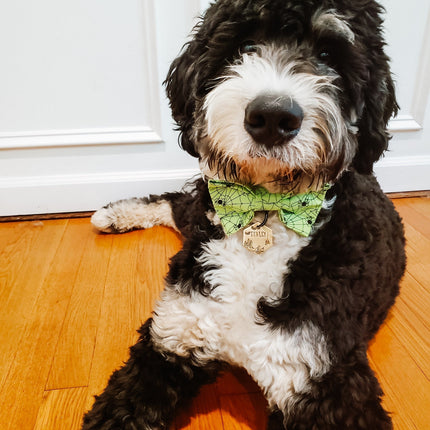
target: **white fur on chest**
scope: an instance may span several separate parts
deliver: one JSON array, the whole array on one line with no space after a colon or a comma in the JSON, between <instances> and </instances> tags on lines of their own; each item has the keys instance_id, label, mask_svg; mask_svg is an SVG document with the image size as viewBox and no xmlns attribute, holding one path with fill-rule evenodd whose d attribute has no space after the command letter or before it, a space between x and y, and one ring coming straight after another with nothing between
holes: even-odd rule
<instances>
[{"instance_id":1,"label":"white fur on chest","mask_svg":"<svg viewBox=\"0 0 430 430\"><path fill-rule=\"evenodd\" d=\"M275 300L281 296L283 279L287 269L287 264L309 241L283 226L273 215L267 224L273 229L274 246L260 255L251 253L242 246L242 231L222 240L215 240L206 244L198 262L208 269L203 276L212 289L208 297L193 292L191 296L179 294L174 288L166 289L155 309L152 330L153 339L160 348L184 356L188 356L201 365L210 360L222 360L245 368L265 392L271 405L286 406L286 402L296 392L305 391L310 376L317 376L326 372L329 364L325 341L316 327L306 322L292 333L272 329L258 320L257 307L258 300L262 297Z\"/></svg>"}]
</instances>

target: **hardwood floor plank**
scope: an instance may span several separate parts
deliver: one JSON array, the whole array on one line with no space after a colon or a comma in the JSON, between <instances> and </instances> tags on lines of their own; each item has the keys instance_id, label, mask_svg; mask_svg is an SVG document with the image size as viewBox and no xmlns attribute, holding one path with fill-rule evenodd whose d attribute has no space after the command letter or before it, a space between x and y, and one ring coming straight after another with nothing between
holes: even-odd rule
<instances>
[{"instance_id":1,"label":"hardwood floor plank","mask_svg":"<svg viewBox=\"0 0 430 430\"><path fill-rule=\"evenodd\" d=\"M70 298L79 263L83 254L86 237L81 225L83 220L69 221L56 253L32 310L26 318L26 324L20 343L20 347L15 356L10 370L0 392L0 421L5 429L32 429L35 423L39 408L42 402L44 390L58 338Z\"/></svg>"},{"instance_id":2,"label":"hardwood floor plank","mask_svg":"<svg viewBox=\"0 0 430 430\"><path fill-rule=\"evenodd\" d=\"M14 356L20 347L20 340L43 284L44 279L48 271L67 224L66 220L43 223L39 222L1 224L0 232L0 301L1 305L0 320L0 387L4 387L5 379L14 360Z\"/></svg>"},{"instance_id":3,"label":"hardwood floor plank","mask_svg":"<svg viewBox=\"0 0 430 430\"><path fill-rule=\"evenodd\" d=\"M425 217L426 217L429 222L430 222L430 198L428 197L426 198L414 198L406 199L405 203L409 207L413 208L414 210L418 212Z\"/></svg>"},{"instance_id":4,"label":"hardwood floor plank","mask_svg":"<svg viewBox=\"0 0 430 430\"><path fill-rule=\"evenodd\" d=\"M422 209L418 210L414 205L413 200L416 200L412 198L410 202L409 199L400 199L395 202L395 206L398 211L403 219L407 219L407 222L412 225L420 232L426 237L430 237L430 219L425 210Z\"/></svg>"},{"instance_id":5,"label":"hardwood floor plank","mask_svg":"<svg viewBox=\"0 0 430 430\"><path fill-rule=\"evenodd\" d=\"M228 395L220 396L221 410L224 427L225 430L261 430L266 428L267 424L267 404L261 393L249 393L248 394Z\"/></svg>"},{"instance_id":6,"label":"hardwood floor plank","mask_svg":"<svg viewBox=\"0 0 430 430\"><path fill-rule=\"evenodd\" d=\"M168 259L181 246L179 238L172 230L162 227L114 236L112 247L111 259L103 296L98 330L89 383L88 399L86 407L89 408L93 402L93 396L101 392L113 370L119 367L127 359L129 347L135 343L138 337L136 331L140 326L151 314L154 304L164 284L163 279L167 272Z\"/></svg>"},{"instance_id":7,"label":"hardwood floor plank","mask_svg":"<svg viewBox=\"0 0 430 430\"><path fill-rule=\"evenodd\" d=\"M59 390L46 391L43 396L43 400L36 419L34 430L79 430L82 423L82 411L85 402L87 387L79 387Z\"/></svg>"},{"instance_id":8,"label":"hardwood floor plank","mask_svg":"<svg viewBox=\"0 0 430 430\"><path fill-rule=\"evenodd\" d=\"M409 430L411 422L418 429L423 430L427 429L430 422L430 381L424 377L423 373L404 346L400 342L395 334L389 326L389 320L381 329L370 346L369 353L382 387L387 396L392 400L392 408L393 417L401 416L403 421L407 422L409 427L400 430Z\"/></svg>"},{"instance_id":9,"label":"hardwood floor plank","mask_svg":"<svg viewBox=\"0 0 430 430\"><path fill-rule=\"evenodd\" d=\"M175 421L175 426L176 430L206 430L221 429L225 428L223 424L220 408L219 395L215 384L211 384L203 387L198 397L192 401L190 405L179 413Z\"/></svg>"},{"instance_id":10,"label":"hardwood floor plank","mask_svg":"<svg viewBox=\"0 0 430 430\"><path fill-rule=\"evenodd\" d=\"M88 384L100 314L101 303L110 259L113 237L109 235L94 235L88 219L87 227L89 239L84 250L84 257L80 263L70 302L65 316L46 387L46 390L83 386L87 386Z\"/></svg>"},{"instance_id":11,"label":"hardwood floor plank","mask_svg":"<svg viewBox=\"0 0 430 430\"><path fill-rule=\"evenodd\" d=\"M418 227L413 224L409 222L404 222L407 241L406 246L407 244L408 251L412 252L411 257L414 257L412 261L415 263L422 260L423 258L423 262L429 263L428 252L430 249L430 236L427 236L418 230Z\"/></svg>"},{"instance_id":12,"label":"hardwood floor plank","mask_svg":"<svg viewBox=\"0 0 430 430\"><path fill-rule=\"evenodd\" d=\"M102 391L112 371L121 366L128 356L128 349L137 339L136 330L144 316L140 314L142 305L140 296L136 294L136 289L140 288L143 292L145 285L137 285L136 275L137 271L136 262L136 256L138 252L138 245L136 238L142 232L134 232L127 235L115 236L111 256L111 264L108 271L102 302L94 353L90 375L87 408L92 404L92 397Z\"/></svg>"},{"instance_id":13,"label":"hardwood floor plank","mask_svg":"<svg viewBox=\"0 0 430 430\"><path fill-rule=\"evenodd\" d=\"M377 368L371 357L369 357L369 361L371 366L375 371L378 376L379 381L384 390L384 395L382 401L383 406L385 410L389 413L391 417L393 422L393 426L394 430L419 430L417 426L413 422L411 417L405 415L402 411L398 406L396 398L392 394L390 390L388 393L386 389L387 383L383 378L383 375L378 375L378 373L375 369Z\"/></svg>"},{"instance_id":14,"label":"hardwood floor plank","mask_svg":"<svg viewBox=\"0 0 430 430\"><path fill-rule=\"evenodd\" d=\"M425 377L430 380L430 339L429 334L430 328L426 321L422 321L404 301L400 297L396 303L392 313L393 317L389 321L389 326L392 330L399 341L409 353L418 366L422 371Z\"/></svg>"},{"instance_id":15,"label":"hardwood floor plank","mask_svg":"<svg viewBox=\"0 0 430 430\"><path fill-rule=\"evenodd\" d=\"M430 272L430 239L423 235L408 223L405 223L405 227L407 240L406 248L407 260L407 272L418 281L429 294L430 292L430 286L428 280L428 275Z\"/></svg>"}]
</instances>

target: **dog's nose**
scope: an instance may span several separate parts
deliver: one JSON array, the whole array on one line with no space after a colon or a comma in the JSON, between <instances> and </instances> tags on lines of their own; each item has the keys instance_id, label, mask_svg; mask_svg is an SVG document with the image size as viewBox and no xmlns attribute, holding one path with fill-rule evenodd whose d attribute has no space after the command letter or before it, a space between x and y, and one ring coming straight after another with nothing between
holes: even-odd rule
<instances>
[{"instance_id":1,"label":"dog's nose","mask_svg":"<svg viewBox=\"0 0 430 430\"><path fill-rule=\"evenodd\" d=\"M259 95L247 105L245 112L245 128L255 141L266 146L273 146L282 144L292 139L298 134L304 117L302 108L291 98L283 96L271 95Z\"/></svg>"}]
</instances>

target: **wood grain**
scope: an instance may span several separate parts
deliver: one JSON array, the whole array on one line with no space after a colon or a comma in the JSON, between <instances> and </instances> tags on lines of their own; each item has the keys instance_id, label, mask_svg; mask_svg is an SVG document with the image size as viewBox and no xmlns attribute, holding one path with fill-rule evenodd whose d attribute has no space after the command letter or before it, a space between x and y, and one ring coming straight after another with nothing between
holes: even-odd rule
<instances>
[{"instance_id":1,"label":"wood grain","mask_svg":"<svg viewBox=\"0 0 430 430\"><path fill-rule=\"evenodd\" d=\"M80 262L69 304L66 311L54 355L46 387L47 390L70 387L87 386L92 362L94 347L100 315L100 311L112 247L112 236L104 235L91 235L85 246L85 257Z\"/></svg>"},{"instance_id":2,"label":"wood grain","mask_svg":"<svg viewBox=\"0 0 430 430\"><path fill-rule=\"evenodd\" d=\"M92 396L103 389L110 374L127 359L128 349L137 339L136 329L149 317L163 284L169 258L181 248L181 238L170 229L161 227L119 235L102 235L93 231L87 218L6 223L0 223L0 424L1 430L79 430L83 412L92 405ZM394 430L427 430L430 425L430 199L426 198L395 199L395 205L403 218L407 237L407 272L402 283L400 296L385 323L369 346L369 358L385 392L384 406L393 413ZM198 397L178 415L172 430L242 429L260 430L265 428L267 405L258 387L244 370L233 369L221 376L214 384L204 387Z\"/></svg>"},{"instance_id":3,"label":"wood grain","mask_svg":"<svg viewBox=\"0 0 430 430\"><path fill-rule=\"evenodd\" d=\"M238 430L256 430L265 429L267 425L267 405L263 396L259 393L248 393L246 394L240 394L225 396L220 396L221 409L224 428Z\"/></svg>"},{"instance_id":4,"label":"wood grain","mask_svg":"<svg viewBox=\"0 0 430 430\"><path fill-rule=\"evenodd\" d=\"M93 396L101 392L113 370L119 367L127 359L129 347L137 341L137 329L150 317L153 305L163 286L163 281L168 269L167 263L169 257L179 250L181 244L177 234L167 228L156 227L149 230L137 231L124 235L115 236L101 304L101 309L89 383L88 397L86 405L88 409L93 404Z\"/></svg>"},{"instance_id":5,"label":"wood grain","mask_svg":"<svg viewBox=\"0 0 430 430\"><path fill-rule=\"evenodd\" d=\"M427 429L430 422L430 381L425 376L423 372L417 365L410 352L400 341L390 327L388 321L382 328L373 342L369 350L369 354L383 389L386 394L391 400L392 407L391 412L395 418L401 417L402 420L407 422L407 426L402 428L398 424L396 430L410 430L412 422L417 429ZM417 408L417 405L422 405L422 408Z\"/></svg>"},{"instance_id":6,"label":"wood grain","mask_svg":"<svg viewBox=\"0 0 430 430\"><path fill-rule=\"evenodd\" d=\"M42 402L44 390L58 338L69 302L75 278L84 249L82 245L88 236L87 232L82 227L86 220L67 221L67 227L58 246L55 256L50 263L45 277L33 307L25 317L25 324L18 349L0 393L0 422L6 423L4 429L25 429L34 427L39 408ZM36 250L39 242L36 241Z\"/></svg>"},{"instance_id":7,"label":"wood grain","mask_svg":"<svg viewBox=\"0 0 430 430\"><path fill-rule=\"evenodd\" d=\"M191 402L191 405L180 412L175 421L176 426L176 430L198 430L221 429L224 427L219 396L215 383L208 386L203 387L198 397Z\"/></svg>"},{"instance_id":8,"label":"wood grain","mask_svg":"<svg viewBox=\"0 0 430 430\"><path fill-rule=\"evenodd\" d=\"M82 416L82 412L84 405L85 396L87 389L86 387L73 388L47 391L43 394L43 399L37 417L34 430L60 429L79 429L81 424Z\"/></svg>"},{"instance_id":9,"label":"wood grain","mask_svg":"<svg viewBox=\"0 0 430 430\"><path fill-rule=\"evenodd\" d=\"M35 304L40 292L42 285L65 229L67 221L52 222L48 225L38 222L5 224L0 226L0 302L1 306L0 319L0 389L5 386L5 381L16 354L20 347L20 340Z\"/></svg>"}]
</instances>

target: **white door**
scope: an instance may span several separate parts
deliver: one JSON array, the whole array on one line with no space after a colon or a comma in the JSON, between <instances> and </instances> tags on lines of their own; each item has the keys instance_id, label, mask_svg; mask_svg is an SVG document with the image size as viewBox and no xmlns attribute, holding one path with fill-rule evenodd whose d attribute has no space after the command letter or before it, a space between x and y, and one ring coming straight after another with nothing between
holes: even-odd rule
<instances>
[{"instance_id":1,"label":"white door","mask_svg":"<svg viewBox=\"0 0 430 430\"><path fill-rule=\"evenodd\" d=\"M396 82L397 96L401 109L397 117L390 122L390 129L393 135L389 151L383 159L378 162L375 171L385 191L405 191L430 190L430 34L430 0L410 0L406 3L400 0L381 0L387 11L385 26L386 30L386 38L388 42L387 50L392 60L392 68Z\"/></svg>"},{"instance_id":2,"label":"white door","mask_svg":"<svg viewBox=\"0 0 430 430\"><path fill-rule=\"evenodd\" d=\"M97 208L112 200L176 189L198 171L197 162L179 149L162 84L170 63L180 50L200 8L199 0L37 0L0 1L0 216L24 214L85 211Z\"/></svg>"},{"instance_id":3,"label":"white door","mask_svg":"<svg viewBox=\"0 0 430 430\"><path fill-rule=\"evenodd\" d=\"M11 215L92 210L112 200L176 189L188 178L197 173L197 162L179 149L162 84L170 62L180 50L194 22L193 17L208 4L209 0L128 0L122 3L115 0L38 0L0 2L0 216ZM402 109L398 118L390 122L394 137L391 144L392 151L377 165L376 172L386 191L402 191L430 189L430 5L428 1L412 0L408 2L408 18L405 20L405 4L400 0L384 0L387 8L387 36Z\"/></svg>"}]
</instances>

